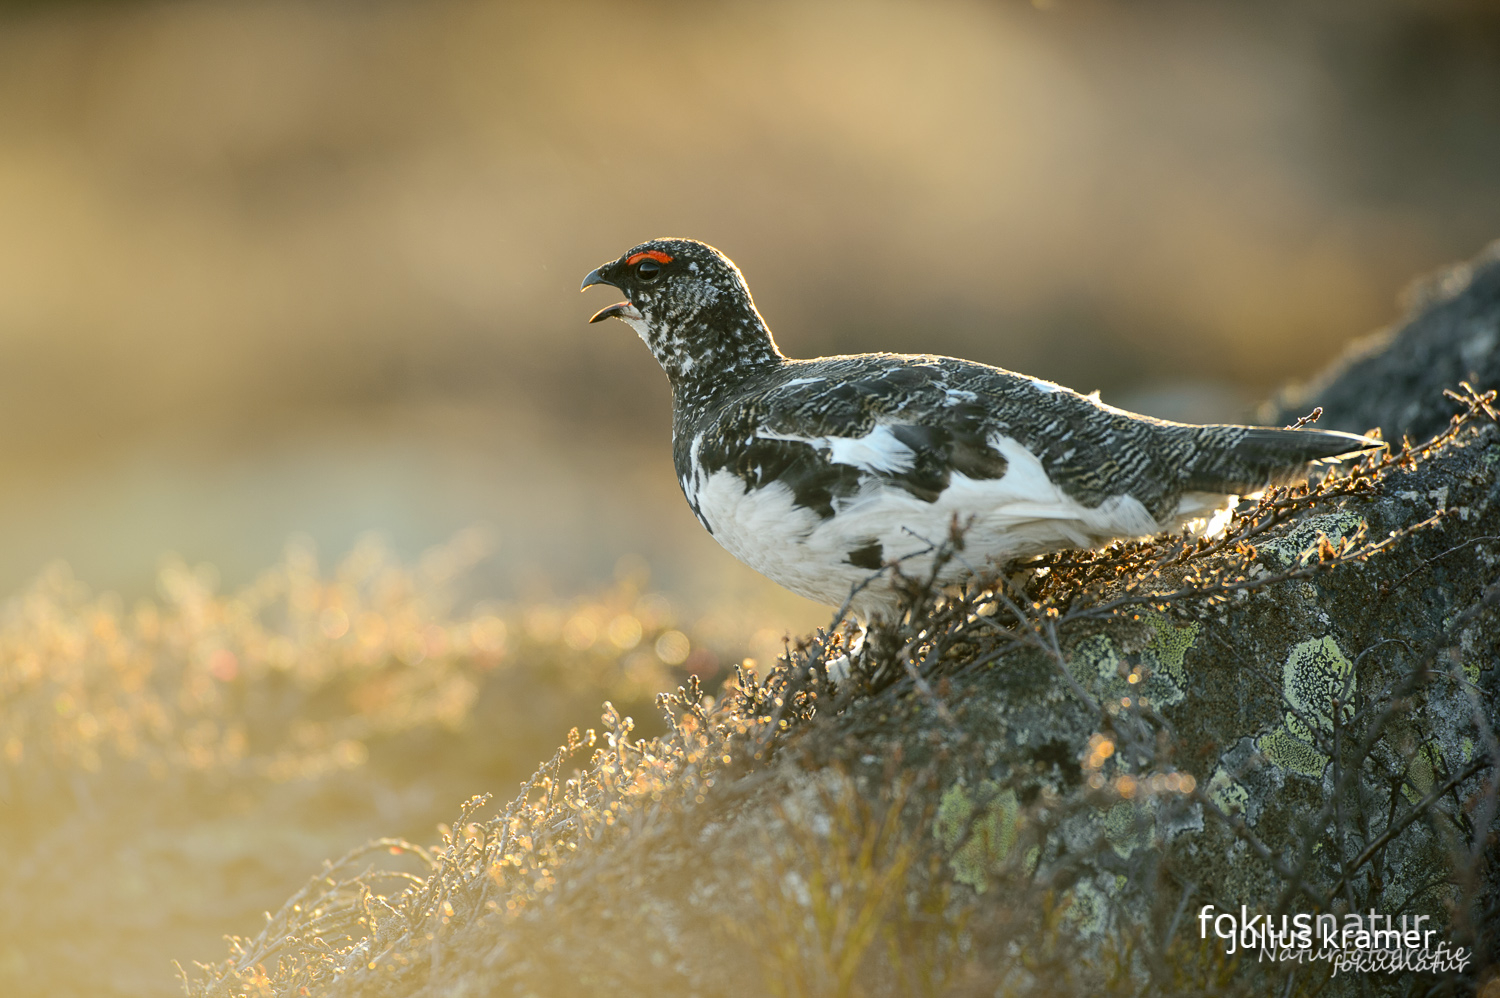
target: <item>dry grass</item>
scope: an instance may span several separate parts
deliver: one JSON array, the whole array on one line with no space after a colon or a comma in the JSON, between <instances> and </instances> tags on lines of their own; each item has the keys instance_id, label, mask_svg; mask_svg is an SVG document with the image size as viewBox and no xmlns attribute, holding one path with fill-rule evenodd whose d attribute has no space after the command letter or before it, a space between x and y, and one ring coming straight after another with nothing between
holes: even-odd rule
<instances>
[{"instance_id":1,"label":"dry grass","mask_svg":"<svg viewBox=\"0 0 1500 998\"><path fill-rule=\"evenodd\" d=\"M94 595L59 564L0 609L0 845L7 859L0 880L0 994L157 994L172 987L170 958L215 952L224 933L242 929L279 903L323 858L380 833L426 838L455 801L483 787L515 787L566 727L597 717L600 695L656 726L652 695L697 670L713 675L725 650L744 648L751 635L731 613L707 622L719 644L700 640L698 622L683 620L666 597L642 590L640 572L588 599L456 607L454 594L468 566L485 553L481 536L464 535L410 567L399 564L374 540L363 543L329 574L320 572L311 550L293 546L282 562L237 593L217 593L211 569L170 561L161 568L158 599L127 608L111 594Z\"/></svg>"}]
</instances>

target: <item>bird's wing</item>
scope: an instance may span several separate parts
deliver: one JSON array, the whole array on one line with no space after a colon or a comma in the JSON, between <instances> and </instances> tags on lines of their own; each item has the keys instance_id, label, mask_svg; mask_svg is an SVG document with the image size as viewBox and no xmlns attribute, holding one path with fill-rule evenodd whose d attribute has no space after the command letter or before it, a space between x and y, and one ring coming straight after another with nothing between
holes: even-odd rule
<instances>
[{"instance_id":1,"label":"bird's wing","mask_svg":"<svg viewBox=\"0 0 1500 998\"><path fill-rule=\"evenodd\" d=\"M755 396L758 421L754 435L763 442L801 443L824 459L817 467L847 483L850 467L858 472L856 484L868 489L871 479L931 502L948 487L955 473L974 480L1001 478L1011 466L1027 468L1027 475L1013 481L1018 498L1033 491L1043 505L1052 503L1055 489L1068 499L1093 509L1117 497L1132 496L1155 518L1165 518L1176 506L1196 441L1183 435L1185 428L1122 411L1061 386L989 366L950 358L867 355L820 362L805 378L795 378Z\"/></svg>"},{"instance_id":2,"label":"bird's wing","mask_svg":"<svg viewBox=\"0 0 1500 998\"><path fill-rule=\"evenodd\" d=\"M945 490L955 472L978 480L1004 476L1008 461L990 444L994 429L991 409L976 393L955 390L941 365L906 362L881 365L862 364L843 378L835 366L826 382L785 388L767 395L765 416L757 436L811 447L829 463L858 469L862 477L902 490L930 502Z\"/></svg>"},{"instance_id":3,"label":"bird's wing","mask_svg":"<svg viewBox=\"0 0 1500 998\"><path fill-rule=\"evenodd\" d=\"M797 504L828 518L845 502L878 489L897 488L929 503L937 499L957 472L973 479L994 479L1005 475L1008 460L989 442L993 432L991 408L974 392L952 389L948 375L938 364L915 364L908 358L881 363L874 359L852 358L846 363L823 363L808 373L745 395L716 413L713 423L680 442L680 474L695 466L708 475L723 468L739 475L748 491L778 481L792 490Z\"/></svg>"}]
</instances>

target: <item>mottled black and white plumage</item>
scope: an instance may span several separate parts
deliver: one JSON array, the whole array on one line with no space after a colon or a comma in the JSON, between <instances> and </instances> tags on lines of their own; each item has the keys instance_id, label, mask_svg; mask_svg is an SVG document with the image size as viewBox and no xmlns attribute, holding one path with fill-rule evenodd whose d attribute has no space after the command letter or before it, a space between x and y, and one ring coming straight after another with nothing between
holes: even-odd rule
<instances>
[{"instance_id":1,"label":"mottled black and white plumage","mask_svg":"<svg viewBox=\"0 0 1500 998\"><path fill-rule=\"evenodd\" d=\"M697 518L724 547L748 565L799 594L837 606L874 571L946 537L955 514L966 528L964 559L973 568L1066 547L1087 547L1176 528L1225 506L1231 497L1297 477L1309 463L1378 446L1378 442L1351 434L1227 425L1185 425L1132 414L1052 383L969 361L930 355L866 354L795 361L779 352L735 264L706 243L662 238L636 247L586 276L584 287L605 283L624 291L627 301L602 309L591 321L620 317L641 336L669 377L673 389L675 465L683 491ZM851 604L861 618L894 609L894 590L884 581L866 587ZM918 556L901 564L910 575L925 572L931 563ZM970 568L952 562L944 582L959 581Z\"/></svg>"}]
</instances>

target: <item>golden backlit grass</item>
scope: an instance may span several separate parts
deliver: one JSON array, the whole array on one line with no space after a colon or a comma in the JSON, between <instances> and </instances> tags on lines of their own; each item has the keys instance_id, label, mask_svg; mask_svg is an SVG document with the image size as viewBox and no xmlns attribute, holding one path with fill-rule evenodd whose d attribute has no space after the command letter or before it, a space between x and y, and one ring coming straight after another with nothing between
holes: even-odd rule
<instances>
[{"instance_id":1,"label":"golden backlit grass","mask_svg":"<svg viewBox=\"0 0 1500 998\"><path fill-rule=\"evenodd\" d=\"M112 594L95 594L58 564L0 609L0 846L0 993L158 994L173 988L170 959L222 953L221 935L254 925L262 910L277 907L320 862L380 833L426 838L455 801L483 791L507 796L568 727L595 722L605 697L653 730L652 694L683 679L689 669L714 675L723 649L751 643L732 607L689 624L661 594L644 591L641 567L627 564L618 585L586 599L455 605L456 582L485 549L482 536L466 534L412 566L399 565L376 541L366 541L327 574L307 547L291 545L283 561L237 592L218 593L212 569L169 560L160 568L158 598L129 607ZM719 648L694 637L712 630Z\"/></svg>"}]
</instances>

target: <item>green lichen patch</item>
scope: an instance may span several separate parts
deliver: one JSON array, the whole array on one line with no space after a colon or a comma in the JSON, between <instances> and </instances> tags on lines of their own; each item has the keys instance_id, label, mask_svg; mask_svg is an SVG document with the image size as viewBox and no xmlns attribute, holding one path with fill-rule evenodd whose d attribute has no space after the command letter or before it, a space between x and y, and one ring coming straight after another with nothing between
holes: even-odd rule
<instances>
[{"instance_id":1,"label":"green lichen patch","mask_svg":"<svg viewBox=\"0 0 1500 998\"><path fill-rule=\"evenodd\" d=\"M1257 740L1257 747L1268 759L1281 768L1315 778L1321 776L1329 758L1306 741L1292 734L1286 726L1280 726Z\"/></svg>"},{"instance_id":2,"label":"green lichen patch","mask_svg":"<svg viewBox=\"0 0 1500 998\"><path fill-rule=\"evenodd\" d=\"M935 835L945 850L952 853L949 862L957 882L970 886L979 894L988 888L990 875L997 871L1009 855L1016 841L1019 805L1014 791L1000 788L994 781L984 781L974 793L961 784L951 785L941 798L933 829ZM976 816L976 807L983 808Z\"/></svg>"},{"instance_id":3,"label":"green lichen patch","mask_svg":"<svg viewBox=\"0 0 1500 998\"><path fill-rule=\"evenodd\" d=\"M1257 740L1257 747L1272 762L1284 769L1315 777L1320 776L1328 760L1327 754L1317 748L1317 732L1330 733L1333 727L1333 702L1336 697L1347 701L1354 690L1353 666L1331 635L1300 642L1292 648L1283 666L1283 698L1289 709L1284 714L1282 724Z\"/></svg>"},{"instance_id":4,"label":"green lichen patch","mask_svg":"<svg viewBox=\"0 0 1500 998\"><path fill-rule=\"evenodd\" d=\"M1201 630L1199 623L1190 622L1183 626L1177 626L1168 618L1159 614L1142 614L1142 618L1152 629L1152 635L1142 653L1142 660L1157 673L1164 673L1179 687L1186 686L1186 674L1184 662L1187 651L1193 647Z\"/></svg>"},{"instance_id":5,"label":"green lichen patch","mask_svg":"<svg viewBox=\"0 0 1500 998\"><path fill-rule=\"evenodd\" d=\"M1418 803L1432 790L1435 784L1434 756L1439 763L1443 759L1443 754L1436 744L1430 743L1414 753L1408 762L1405 783L1402 788L1403 795L1412 803Z\"/></svg>"}]
</instances>

